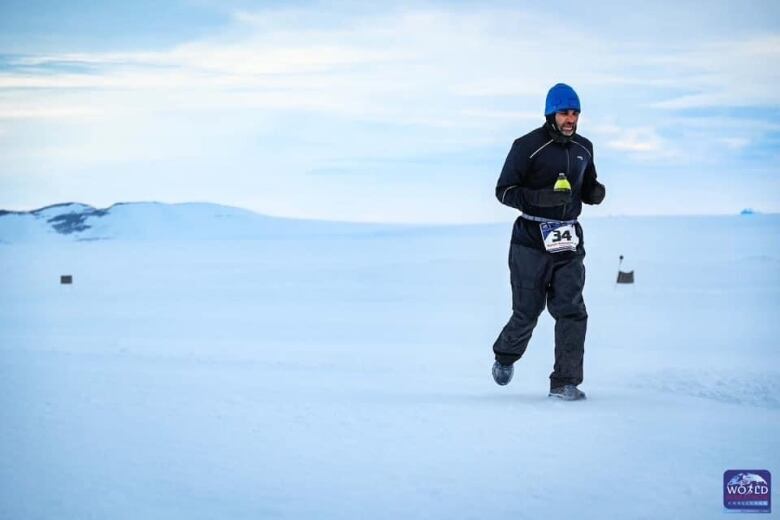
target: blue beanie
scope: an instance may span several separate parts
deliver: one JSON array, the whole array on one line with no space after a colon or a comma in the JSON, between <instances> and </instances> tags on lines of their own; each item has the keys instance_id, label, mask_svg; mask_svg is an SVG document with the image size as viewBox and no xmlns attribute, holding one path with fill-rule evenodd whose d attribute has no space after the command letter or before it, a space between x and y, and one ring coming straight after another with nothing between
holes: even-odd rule
<instances>
[{"instance_id":1,"label":"blue beanie","mask_svg":"<svg viewBox=\"0 0 780 520\"><path fill-rule=\"evenodd\" d=\"M571 109L581 111L579 98L573 88L563 83L558 83L551 88L547 94L545 106L545 116L553 114L557 112Z\"/></svg>"}]
</instances>

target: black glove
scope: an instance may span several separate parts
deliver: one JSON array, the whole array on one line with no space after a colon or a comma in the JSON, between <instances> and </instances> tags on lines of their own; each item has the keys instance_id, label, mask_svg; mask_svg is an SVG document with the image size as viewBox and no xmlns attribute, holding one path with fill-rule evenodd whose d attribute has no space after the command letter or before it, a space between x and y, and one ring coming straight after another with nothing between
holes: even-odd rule
<instances>
[{"instance_id":1,"label":"black glove","mask_svg":"<svg viewBox=\"0 0 780 520\"><path fill-rule=\"evenodd\" d=\"M561 191L555 191L551 189L544 189L538 190L524 189L523 194L525 201L532 205L540 207L555 207L570 203L572 198L572 194L571 190Z\"/></svg>"},{"instance_id":2,"label":"black glove","mask_svg":"<svg viewBox=\"0 0 780 520\"><path fill-rule=\"evenodd\" d=\"M593 184L587 190L583 191L582 195L582 199L584 203L598 205L604 200L606 192L605 186L597 181L593 181Z\"/></svg>"}]
</instances>

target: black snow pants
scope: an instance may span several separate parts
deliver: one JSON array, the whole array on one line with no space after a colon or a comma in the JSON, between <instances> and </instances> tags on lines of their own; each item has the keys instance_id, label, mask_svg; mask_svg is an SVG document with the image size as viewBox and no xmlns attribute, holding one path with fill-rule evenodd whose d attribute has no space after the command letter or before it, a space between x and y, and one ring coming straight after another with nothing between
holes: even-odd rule
<instances>
[{"instance_id":1,"label":"black snow pants","mask_svg":"<svg viewBox=\"0 0 780 520\"><path fill-rule=\"evenodd\" d=\"M555 368L550 376L550 387L554 388L567 384L579 385L583 379L583 367L584 345L588 317L582 294L585 280L584 249L580 248L575 252L553 253L512 242L510 249L509 262L512 293L512 315L495 342L493 348L496 360L503 364L511 364L518 360L524 353L538 319L546 304L550 313L555 320Z\"/></svg>"}]
</instances>

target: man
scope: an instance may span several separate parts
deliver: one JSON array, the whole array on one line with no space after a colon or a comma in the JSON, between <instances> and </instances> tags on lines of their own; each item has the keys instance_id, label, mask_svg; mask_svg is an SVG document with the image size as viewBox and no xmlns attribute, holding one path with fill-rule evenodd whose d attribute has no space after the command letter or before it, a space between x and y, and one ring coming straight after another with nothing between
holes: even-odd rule
<instances>
[{"instance_id":1,"label":"man","mask_svg":"<svg viewBox=\"0 0 780 520\"><path fill-rule=\"evenodd\" d=\"M605 187L598 182L594 164L592 143L577 133L580 104L578 96L570 86L560 83L553 86L547 94L545 109L546 124L514 141L496 186L496 195L500 202L522 212L514 223L509 258L513 314L493 345L495 360L492 372L495 382L500 385L507 385L513 376L513 365L524 353L538 319L546 304L555 321L555 364L550 379L550 397L571 400L585 399L585 393L576 387L583 381L584 344L588 317L582 295L585 278L583 231L577 220L583 204L600 204L605 196Z\"/></svg>"}]
</instances>

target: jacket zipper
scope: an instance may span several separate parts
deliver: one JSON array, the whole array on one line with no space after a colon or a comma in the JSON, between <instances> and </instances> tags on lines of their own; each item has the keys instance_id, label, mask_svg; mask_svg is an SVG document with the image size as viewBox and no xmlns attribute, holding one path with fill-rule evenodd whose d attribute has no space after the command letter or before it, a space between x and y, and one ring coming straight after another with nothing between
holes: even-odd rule
<instances>
[{"instance_id":1,"label":"jacket zipper","mask_svg":"<svg viewBox=\"0 0 780 520\"><path fill-rule=\"evenodd\" d=\"M570 158L569 149L567 145L564 145L567 158L566 174L567 180L569 176L570 162ZM568 204L564 204L562 210L561 220L565 220L565 216L567 205Z\"/></svg>"}]
</instances>

